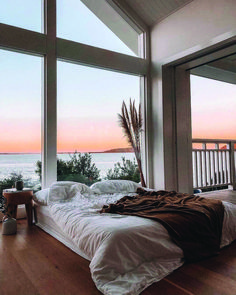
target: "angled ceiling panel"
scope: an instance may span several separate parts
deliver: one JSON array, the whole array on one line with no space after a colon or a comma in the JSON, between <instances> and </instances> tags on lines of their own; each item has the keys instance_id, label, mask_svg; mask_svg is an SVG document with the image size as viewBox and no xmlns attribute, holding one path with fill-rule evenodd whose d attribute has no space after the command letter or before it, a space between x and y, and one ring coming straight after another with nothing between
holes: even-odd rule
<instances>
[{"instance_id":1,"label":"angled ceiling panel","mask_svg":"<svg viewBox=\"0 0 236 295\"><path fill-rule=\"evenodd\" d=\"M149 26L153 26L155 24L159 22L171 14L180 9L184 6L193 1L194 0L118 0L116 1L121 3L121 4L125 2L131 9L135 11L140 18Z\"/></svg>"}]
</instances>

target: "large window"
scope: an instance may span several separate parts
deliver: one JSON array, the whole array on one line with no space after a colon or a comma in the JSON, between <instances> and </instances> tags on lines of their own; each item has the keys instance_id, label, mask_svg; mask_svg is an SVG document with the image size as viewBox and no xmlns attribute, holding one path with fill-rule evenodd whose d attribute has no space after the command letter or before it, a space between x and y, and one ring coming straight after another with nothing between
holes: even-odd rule
<instances>
[{"instance_id":1,"label":"large window","mask_svg":"<svg viewBox=\"0 0 236 295\"><path fill-rule=\"evenodd\" d=\"M71 158L68 153L81 152L91 153L92 160L100 171L100 178L105 178L109 168L114 168L114 164L122 161L122 156L126 159L133 160L135 155L131 151L128 143L118 123L118 113L120 113L123 100L129 104L129 99L135 100L137 105L139 104L140 81L139 77L120 73L62 62L58 62L58 74L57 127L57 144L58 158L66 160Z\"/></svg>"},{"instance_id":2,"label":"large window","mask_svg":"<svg viewBox=\"0 0 236 295\"><path fill-rule=\"evenodd\" d=\"M1 65L0 76L0 107L1 111L0 138L0 178L2 182L5 179L11 179L15 177L22 177L26 186L34 187L39 185L40 181L39 175L35 173L36 167L36 162L41 159L41 93L42 83L41 79L42 73L41 69L42 63L41 58L39 57L1 50L0 51L0 61Z\"/></svg>"},{"instance_id":3,"label":"large window","mask_svg":"<svg viewBox=\"0 0 236 295\"><path fill-rule=\"evenodd\" d=\"M0 0L0 23L3 23L22 28L38 32L42 31L43 24L42 17L42 0Z\"/></svg>"},{"instance_id":4,"label":"large window","mask_svg":"<svg viewBox=\"0 0 236 295\"><path fill-rule=\"evenodd\" d=\"M68 152L91 152L96 159L97 170L101 170L98 179L103 179L108 168L112 168L118 159L110 158L107 152L106 164L100 157L102 152L112 149L129 147L117 123L117 114L120 110L122 101L131 98L139 102L139 98L140 77L144 77L148 71L148 61L142 58L140 47L141 42L146 39L144 35L147 29L135 19L136 15L132 15L132 21L126 15L122 6L116 8L114 2L111 6L107 1L72 0L68 1L62 0L12 0L6 1L0 0L0 27L1 31L0 46L1 71L0 84L1 133L0 144L0 165L1 179L5 178L12 173L21 174L27 185L35 185L41 181L43 188L49 186L52 182L57 180L57 169L62 162L58 161L58 157L69 157ZM129 153L131 160L134 154ZM40 69L44 63L44 70ZM128 153L124 154L127 160Z\"/></svg>"}]
</instances>

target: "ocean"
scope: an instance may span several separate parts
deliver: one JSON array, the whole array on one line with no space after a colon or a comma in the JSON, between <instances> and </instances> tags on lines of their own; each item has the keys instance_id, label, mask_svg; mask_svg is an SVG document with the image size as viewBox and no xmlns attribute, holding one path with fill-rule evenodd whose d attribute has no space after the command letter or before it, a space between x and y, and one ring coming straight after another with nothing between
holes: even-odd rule
<instances>
[{"instance_id":1,"label":"ocean","mask_svg":"<svg viewBox=\"0 0 236 295\"><path fill-rule=\"evenodd\" d=\"M24 179L30 179L30 183L33 185L39 183L39 177L35 172L36 166L36 162L41 159L41 154L0 154L0 180L10 176L10 173L21 173ZM92 157L92 161L100 171L100 178L104 179L108 170L114 168L114 164L122 160L122 157L125 157L125 159L133 160L135 157L133 153L91 153ZM69 159L69 154L57 154L58 158L65 160Z\"/></svg>"}]
</instances>

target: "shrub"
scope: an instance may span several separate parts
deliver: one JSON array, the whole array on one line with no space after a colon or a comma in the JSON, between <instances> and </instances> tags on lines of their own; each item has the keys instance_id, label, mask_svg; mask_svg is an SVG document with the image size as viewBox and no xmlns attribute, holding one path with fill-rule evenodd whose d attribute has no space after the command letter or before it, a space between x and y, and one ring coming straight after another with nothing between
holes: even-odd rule
<instances>
[{"instance_id":1,"label":"shrub","mask_svg":"<svg viewBox=\"0 0 236 295\"><path fill-rule=\"evenodd\" d=\"M124 158L126 157L122 157L122 163L118 162L115 164L113 169L109 169L106 176L106 179L117 179L130 180L134 181L138 183L140 182L140 174L137 163L135 159L133 159L133 161L126 159Z\"/></svg>"},{"instance_id":2,"label":"shrub","mask_svg":"<svg viewBox=\"0 0 236 295\"><path fill-rule=\"evenodd\" d=\"M71 159L67 160L57 159L57 180L60 181L74 181L84 183L88 185L90 185L95 182L100 180L100 172L93 162L92 161L92 157L90 153L86 153L82 154L82 153L75 152L73 155L69 155ZM39 175L41 180L41 178L42 165L41 161L37 161L36 165L36 169L35 172Z\"/></svg>"}]
</instances>

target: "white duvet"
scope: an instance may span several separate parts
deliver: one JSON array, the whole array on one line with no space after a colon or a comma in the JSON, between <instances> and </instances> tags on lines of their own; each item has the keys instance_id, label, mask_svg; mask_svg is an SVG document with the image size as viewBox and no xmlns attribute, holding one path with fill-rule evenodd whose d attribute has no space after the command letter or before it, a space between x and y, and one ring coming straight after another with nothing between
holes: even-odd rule
<instances>
[{"instance_id":1,"label":"white duvet","mask_svg":"<svg viewBox=\"0 0 236 295\"><path fill-rule=\"evenodd\" d=\"M98 212L104 204L112 203L128 193L121 193L97 195L86 193L83 196L80 191L61 201L55 200L55 194L51 196L51 202L49 197L49 206L52 217L59 226L78 247L84 254L83 256L91 261L90 266L91 274L97 288L104 294L115 295L138 294L151 284L160 280L179 267L184 263L182 250L172 242L166 229L158 222L143 218L132 216L127 216L112 214L101 214ZM225 209L225 213L221 246L224 246L232 242L236 237L236 206L229 203L224 202Z\"/></svg>"}]
</instances>

